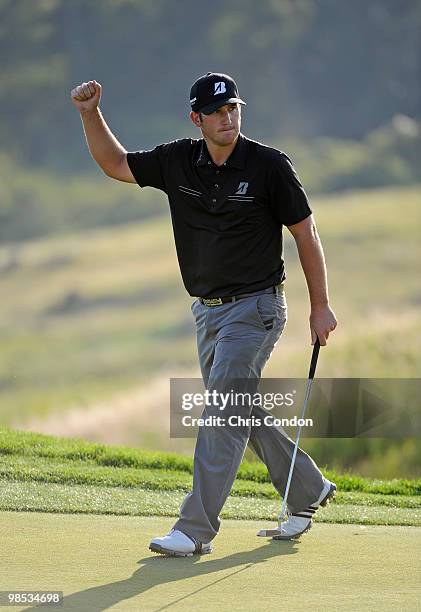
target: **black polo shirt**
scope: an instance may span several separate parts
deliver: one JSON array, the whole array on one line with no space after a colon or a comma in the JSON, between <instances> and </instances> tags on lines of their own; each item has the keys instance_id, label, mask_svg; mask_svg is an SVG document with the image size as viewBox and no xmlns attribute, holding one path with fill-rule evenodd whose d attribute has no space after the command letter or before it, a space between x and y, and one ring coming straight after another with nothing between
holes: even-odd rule
<instances>
[{"instance_id":1,"label":"black polo shirt","mask_svg":"<svg viewBox=\"0 0 421 612\"><path fill-rule=\"evenodd\" d=\"M233 152L222 166L214 165L204 140L183 139L160 145L153 150L127 153L127 161L132 173L140 187L150 186L164 191L168 196L178 259L184 284L191 297L222 297L260 290L281 283L285 278L282 243L282 226L296 224L311 214L308 199L290 160L284 153L240 135Z\"/></svg>"}]
</instances>

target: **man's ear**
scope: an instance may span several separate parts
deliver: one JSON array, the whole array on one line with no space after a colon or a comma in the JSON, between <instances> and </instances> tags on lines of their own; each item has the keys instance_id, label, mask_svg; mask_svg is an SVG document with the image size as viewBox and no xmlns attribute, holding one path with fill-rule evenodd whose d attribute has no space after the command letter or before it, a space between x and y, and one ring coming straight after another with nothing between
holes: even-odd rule
<instances>
[{"instance_id":1,"label":"man's ear","mask_svg":"<svg viewBox=\"0 0 421 612\"><path fill-rule=\"evenodd\" d=\"M200 113L194 112L196 111L191 111L189 115L191 120L196 127L200 128L202 124L201 117Z\"/></svg>"}]
</instances>

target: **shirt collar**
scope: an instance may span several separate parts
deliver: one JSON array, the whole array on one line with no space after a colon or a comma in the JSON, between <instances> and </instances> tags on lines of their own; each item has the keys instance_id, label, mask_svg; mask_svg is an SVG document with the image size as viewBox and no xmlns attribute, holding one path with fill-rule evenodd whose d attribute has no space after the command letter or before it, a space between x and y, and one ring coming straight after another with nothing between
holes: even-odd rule
<instances>
[{"instance_id":1,"label":"shirt collar","mask_svg":"<svg viewBox=\"0 0 421 612\"><path fill-rule=\"evenodd\" d=\"M228 159L226 161L224 165L228 167L232 167L238 169L244 169L246 164L247 146L247 139L240 133L235 147ZM197 157L195 163L196 166L202 166L207 165L209 161L214 164L207 148L205 140L201 138Z\"/></svg>"}]
</instances>

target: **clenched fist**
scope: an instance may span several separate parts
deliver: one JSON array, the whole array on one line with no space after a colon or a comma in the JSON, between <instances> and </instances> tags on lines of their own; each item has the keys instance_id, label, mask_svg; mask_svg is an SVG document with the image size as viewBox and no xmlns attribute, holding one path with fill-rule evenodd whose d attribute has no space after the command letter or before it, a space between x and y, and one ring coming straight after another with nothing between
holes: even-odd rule
<instances>
[{"instance_id":1,"label":"clenched fist","mask_svg":"<svg viewBox=\"0 0 421 612\"><path fill-rule=\"evenodd\" d=\"M98 106L100 101L102 88L100 84L93 80L94 81L84 82L71 90L71 99L74 104L80 113L87 112L94 110Z\"/></svg>"}]
</instances>

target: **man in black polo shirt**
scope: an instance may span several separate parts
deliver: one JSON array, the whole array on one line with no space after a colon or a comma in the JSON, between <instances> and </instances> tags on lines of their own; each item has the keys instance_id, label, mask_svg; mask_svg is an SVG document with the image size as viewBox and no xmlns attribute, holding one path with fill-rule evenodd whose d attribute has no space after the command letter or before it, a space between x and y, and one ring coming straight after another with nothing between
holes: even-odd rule
<instances>
[{"instance_id":1,"label":"man in black polo shirt","mask_svg":"<svg viewBox=\"0 0 421 612\"><path fill-rule=\"evenodd\" d=\"M127 152L111 133L99 109L101 86L94 80L72 89L71 98L81 115L89 149L93 157L107 175L118 180L159 189L168 195L178 260L184 284L189 294L197 298L192 305L197 331L197 340L201 371L206 388L221 393L231 390L252 392L256 390L263 369L284 328L287 319L284 287L285 274L282 253L282 227L286 225L295 239L308 287L311 307L310 326L313 345L318 336L321 346L326 344L329 334L336 326L336 318L329 305L326 273L323 252L307 197L289 158L284 153L251 140L240 133L242 101L233 78L221 73L207 73L193 84L190 95L190 118L203 135L200 140L184 139L160 145L150 151ZM179 519L167 536L153 538L150 547L155 552L179 556L211 552L211 541L219 531L219 514L229 493L248 443L266 465L274 486L283 496L294 444L280 427L246 425L242 426L200 427L195 450L193 488L182 503ZM309 530L314 512L335 494L336 486L324 478L312 459L298 448L288 503L289 518L281 525L284 540L296 537ZM227 405L224 414L258 418L265 415L260 407ZM205 417L220 414L219 405L205 408Z\"/></svg>"}]
</instances>

